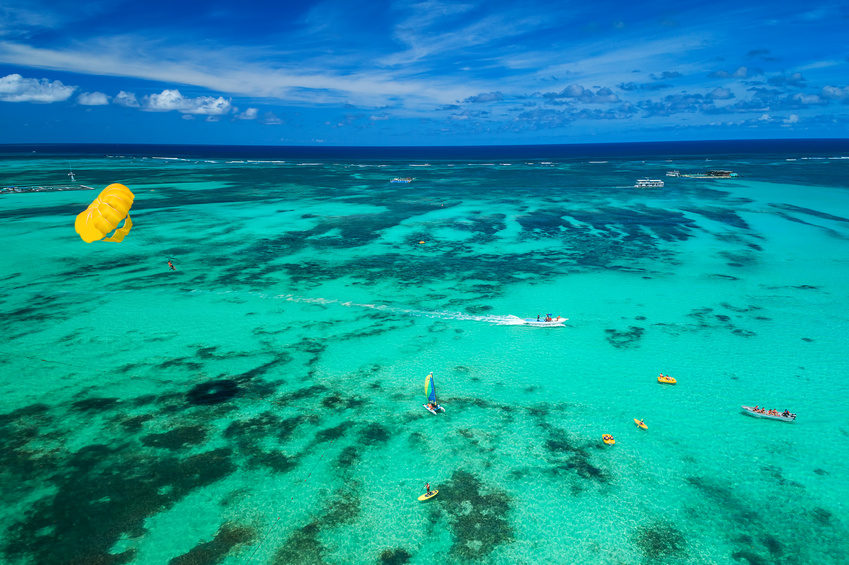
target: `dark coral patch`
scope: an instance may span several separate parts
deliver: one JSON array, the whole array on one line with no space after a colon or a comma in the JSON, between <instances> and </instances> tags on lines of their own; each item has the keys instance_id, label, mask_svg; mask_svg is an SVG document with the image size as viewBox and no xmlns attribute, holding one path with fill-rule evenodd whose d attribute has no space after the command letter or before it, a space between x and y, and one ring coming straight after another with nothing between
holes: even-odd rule
<instances>
[{"instance_id":1,"label":"dark coral patch","mask_svg":"<svg viewBox=\"0 0 849 565\"><path fill-rule=\"evenodd\" d=\"M320 529L317 523L313 522L294 531L275 555L272 565L316 565L324 562L323 557L325 548L317 538Z\"/></svg>"},{"instance_id":2,"label":"dark coral patch","mask_svg":"<svg viewBox=\"0 0 849 565\"><path fill-rule=\"evenodd\" d=\"M613 329L606 329L608 343L617 348L629 348L639 346L639 342L644 332L644 328L634 326L630 326L628 330L620 331Z\"/></svg>"},{"instance_id":3,"label":"dark coral patch","mask_svg":"<svg viewBox=\"0 0 849 565\"><path fill-rule=\"evenodd\" d=\"M369 445L373 445L385 443L392 437L386 427L376 422L372 422L360 431L359 437L362 444Z\"/></svg>"},{"instance_id":4,"label":"dark coral patch","mask_svg":"<svg viewBox=\"0 0 849 565\"><path fill-rule=\"evenodd\" d=\"M286 395L285 399L288 401L300 400L312 397L327 391L327 387L323 385L314 385L309 387L303 388L295 391L290 394Z\"/></svg>"},{"instance_id":5,"label":"dark coral patch","mask_svg":"<svg viewBox=\"0 0 849 565\"><path fill-rule=\"evenodd\" d=\"M163 433L147 435L141 439L142 443L149 447L155 447L173 450L179 450L189 446L201 444L205 442L207 435L206 429L200 426L183 426Z\"/></svg>"},{"instance_id":6,"label":"dark coral patch","mask_svg":"<svg viewBox=\"0 0 849 565\"><path fill-rule=\"evenodd\" d=\"M199 545L195 547L187 553L169 560L168 565L209 565L219 563L231 552L233 548L249 542L255 538L256 534L252 529L242 526L234 526L230 524L225 524L220 527L213 540Z\"/></svg>"},{"instance_id":7,"label":"dark coral patch","mask_svg":"<svg viewBox=\"0 0 849 565\"><path fill-rule=\"evenodd\" d=\"M391 550L389 549L385 550L381 553L379 563L382 565L404 565L408 563L413 556L403 548L398 548Z\"/></svg>"},{"instance_id":8,"label":"dark coral patch","mask_svg":"<svg viewBox=\"0 0 849 565\"><path fill-rule=\"evenodd\" d=\"M247 457L247 463L249 468L265 468L277 473L286 473L291 471L297 467L299 459L278 451L265 451L252 446L241 450Z\"/></svg>"},{"instance_id":9,"label":"dark coral patch","mask_svg":"<svg viewBox=\"0 0 849 565\"><path fill-rule=\"evenodd\" d=\"M119 400L118 398L110 397L92 397L75 402L71 405L73 410L79 412L101 412L112 409L118 404Z\"/></svg>"},{"instance_id":10,"label":"dark coral patch","mask_svg":"<svg viewBox=\"0 0 849 565\"><path fill-rule=\"evenodd\" d=\"M472 474L462 469L454 472L450 480L442 488L444 494L442 502L450 517L452 531L454 539L451 550L452 556L465 560L478 560L484 558L499 546L512 542L514 538L514 533L507 518L509 511L509 498L506 493L496 488L484 484Z\"/></svg>"},{"instance_id":11,"label":"dark coral patch","mask_svg":"<svg viewBox=\"0 0 849 565\"><path fill-rule=\"evenodd\" d=\"M134 558L134 550L129 550L116 554L110 551L123 536L137 537L143 534L145 521L150 517L172 506L192 491L210 485L235 471L229 450L220 449L181 459L170 457L154 460L139 458L125 448L113 449L103 445L90 445L72 454L63 466L63 472L50 477L56 492L35 502L25 516L7 529L3 544L6 555L12 560L39 563L82 563L100 565L127 563Z\"/></svg>"},{"instance_id":12,"label":"dark coral patch","mask_svg":"<svg viewBox=\"0 0 849 565\"><path fill-rule=\"evenodd\" d=\"M817 523L825 525L830 524L832 516L831 512L827 510L822 508L816 507L811 512L813 518Z\"/></svg>"},{"instance_id":13,"label":"dark coral patch","mask_svg":"<svg viewBox=\"0 0 849 565\"><path fill-rule=\"evenodd\" d=\"M346 446L342 451L336 460L337 466L346 469L354 466L359 462L361 457L360 450L354 446Z\"/></svg>"},{"instance_id":14,"label":"dark coral patch","mask_svg":"<svg viewBox=\"0 0 849 565\"><path fill-rule=\"evenodd\" d=\"M651 525L645 525L638 527L633 537L635 543L647 558L653 562L669 558L686 556L686 541L682 533L669 523L662 523L658 522Z\"/></svg>"},{"instance_id":15,"label":"dark coral patch","mask_svg":"<svg viewBox=\"0 0 849 565\"><path fill-rule=\"evenodd\" d=\"M152 420L154 416L150 414L141 415L125 418L119 422L121 427L126 431L130 433L134 433L139 431L142 429L144 422Z\"/></svg>"},{"instance_id":16,"label":"dark coral patch","mask_svg":"<svg viewBox=\"0 0 849 565\"><path fill-rule=\"evenodd\" d=\"M233 398L238 394L240 389L235 381L227 379L221 379L199 384L193 387L187 394L187 399L191 404L198 405L213 405L225 402Z\"/></svg>"},{"instance_id":17,"label":"dark coral patch","mask_svg":"<svg viewBox=\"0 0 849 565\"><path fill-rule=\"evenodd\" d=\"M279 417L271 412L265 412L257 416L246 420L232 422L224 431L224 437L235 439L238 441L256 441L280 429L281 422ZM297 417L292 419L297 421Z\"/></svg>"},{"instance_id":18,"label":"dark coral patch","mask_svg":"<svg viewBox=\"0 0 849 565\"><path fill-rule=\"evenodd\" d=\"M329 441L333 441L343 436L348 429L354 426L354 423L347 421L339 425L332 428L328 428L320 431L315 435L315 443L321 443Z\"/></svg>"}]
</instances>

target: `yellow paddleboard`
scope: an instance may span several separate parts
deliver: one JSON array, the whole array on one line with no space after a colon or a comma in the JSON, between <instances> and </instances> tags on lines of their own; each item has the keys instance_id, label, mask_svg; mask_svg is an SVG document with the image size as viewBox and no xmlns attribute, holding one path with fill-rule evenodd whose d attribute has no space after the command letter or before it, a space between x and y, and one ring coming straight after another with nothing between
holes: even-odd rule
<instances>
[{"instance_id":1,"label":"yellow paddleboard","mask_svg":"<svg viewBox=\"0 0 849 565\"><path fill-rule=\"evenodd\" d=\"M634 421L637 426L643 429L647 429L647 426L643 423L640 422L640 420L635 418Z\"/></svg>"},{"instance_id":2,"label":"yellow paddleboard","mask_svg":"<svg viewBox=\"0 0 849 565\"><path fill-rule=\"evenodd\" d=\"M425 501L430 499L436 496L438 492L438 490L432 490L429 495L427 494L422 495L418 497L419 502L420 501Z\"/></svg>"}]
</instances>

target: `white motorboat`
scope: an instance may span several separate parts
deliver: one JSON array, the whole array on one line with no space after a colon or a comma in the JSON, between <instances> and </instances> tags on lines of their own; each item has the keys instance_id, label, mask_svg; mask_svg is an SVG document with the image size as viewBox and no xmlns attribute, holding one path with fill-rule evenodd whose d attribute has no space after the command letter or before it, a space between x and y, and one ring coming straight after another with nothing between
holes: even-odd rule
<instances>
[{"instance_id":1,"label":"white motorboat","mask_svg":"<svg viewBox=\"0 0 849 565\"><path fill-rule=\"evenodd\" d=\"M797 415L787 412L789 416L779 415L772 415L765 412L767 411L762 412L754 410L757 407L742 406L743 411L747 414L755 417L783 421L787 422L791 422L795 421Z\"/></svg>"},{"instance_id":2,"label":"white motorboat","mask_svg":"<svg viewBox=\"0 0 849 565\"><path fill-rule=\"evenodd\" d=\"M566 324L563 323L569 319L558 316L553 318L535 319L534 318L522 320L522 325L532 326L537 327L562 327Z\"/></svg>"},{"instance_id":3,"label":"white motorboat","mask_svg":"<svg viewBox=\"0 0 849 565\"><path fill-rule=\"evenodd\" d=\"M664 181L657 179L638 179L633 187L640 188L660 188L664 187Z\"/></svg>"}]
</instances>

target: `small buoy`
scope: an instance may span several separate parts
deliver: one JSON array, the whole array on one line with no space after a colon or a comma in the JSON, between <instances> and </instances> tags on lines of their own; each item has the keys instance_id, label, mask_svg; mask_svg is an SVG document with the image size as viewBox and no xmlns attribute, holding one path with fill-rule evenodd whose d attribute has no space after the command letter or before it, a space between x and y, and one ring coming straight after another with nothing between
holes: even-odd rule
<instances>
[{"instance_id":1,"label":"small buoy","mask_svg":"<svg viewBox=\"0 0 849 565\"><path fill-rule=\"evenodd\" d=\"M418 242L420 243L418 244L423 244L426 242L423 240Z\"/></svg>"}]
</instances>

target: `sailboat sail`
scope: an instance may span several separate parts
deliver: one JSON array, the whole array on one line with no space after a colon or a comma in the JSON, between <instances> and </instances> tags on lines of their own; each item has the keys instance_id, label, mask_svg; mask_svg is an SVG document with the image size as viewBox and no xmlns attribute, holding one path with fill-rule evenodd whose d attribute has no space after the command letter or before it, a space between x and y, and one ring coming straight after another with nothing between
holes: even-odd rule
<instances>
[{"instance_id":1,"label":"sailboat sail","mask_svg":"<svg viewBox=\"0 0 849 565\"><path fill-rule=\"evenodd\" d=\"M427 375L425 382L425 391L427 398L430 403L436 404L436 391L432 373Z\"/></svg>"}]
</instances>

